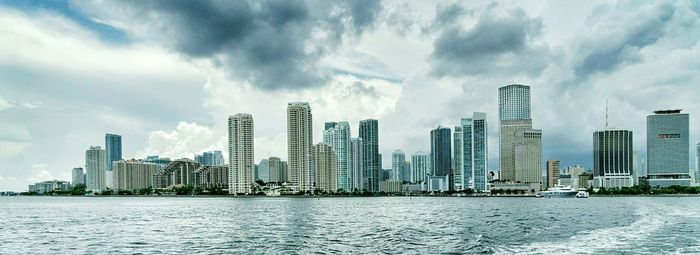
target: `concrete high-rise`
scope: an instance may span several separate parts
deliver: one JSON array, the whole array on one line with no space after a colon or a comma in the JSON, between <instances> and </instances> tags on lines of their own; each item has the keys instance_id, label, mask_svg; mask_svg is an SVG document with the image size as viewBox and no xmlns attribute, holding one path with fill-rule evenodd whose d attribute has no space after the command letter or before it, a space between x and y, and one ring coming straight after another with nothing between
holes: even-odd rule
<instances>
[{"instance_id":1,"label":"concrete high-rise","mask_svg":"<svg viewBox=\"0 0 700 255\"><path fill-rule=\"evenodd\" d=\"M285 178L282 176L286 173L283 172L281 161L282 162L279 157L269 157L268 161L269 177L269 182L276 183L283 182Z\"/></svg>"},{"instance_id":2,"label":"concrete high-rise","mask_svg":"<svg viewBox=\"0 0 700 255\"><path fill-rule=\"evenodd\" d=\"M288 168L288 179L294 192L312 192L314 189L314 175L312 169L312 148L313 144L312 121L312 114L310 106L307 102L289 102L287 110Z\"/></svg>"},{"instance_id":3,"label":"concrete high-rise","mask_svg":"<svg viewBox=\"0 0 700 255\"><path fill-rule=\"evenodd\" d=\"M100 191L106 188L105 181L106 183L106 152L99 146L92 146L86 151L85 158L86 180L86 186L87 190L96 191Z\"/></svg>"},{"instance_id":4,"label":"concrete high-rise","mask_svg":"<svg viewBox=\"0 0 700 255\"><path fill-rule=\"evenodd\" d=\"M106 160L105 162L106 166L105 170L111 173L106 173L106 178L105 183L106 187L110 187L113 185L112 172L111 174L113 161L114 162L122 159L122 143L121 136L116 134L109 134L109 133L105 135L105 142Z\"/></svg>"},{"instance_id":5,"label":"concrete high-rise","mask_svg":"<svg viewBox=\"0 0 700 255\"><path fill-rule=\"evenodd\" d=\"M594 180L590 184L595 188L613 188L630 187L634 185L633 170L634 165L633 136L633 132L630 130L607 128L606 129L594 132L593 139L593 172Z\"/></svg>"},{"instance_id":6,"label":"concrete high-rise","mask_svg":"<svg viewBox=\"0 0 700 255\"><path fill-rule=\"evenodd\" d=\"M454 176L454 186L455 190L463 190L469 187L463 184L468 183L471 178L471 174L467 175L465 173L463 167L465 167L464 163L464 159L465 153L469 153L469 158L471 151L467 152L463 151L463 149L467 149L469 147L465 147L463 143L463 137L464 135L462 126L455 126L453 136L453 156L452 160L453 168L452 168ZM471 167L469 172L471 173Z\"/></svg>"},{"instance_id":7,"label":"concrete high-rise","mask_svg":"<svg viewBox=\"0 0 700 255\"><path fill-rule=\"evenodd\" d=\"M447 177L448 186L451 191L453 188L453 179L451 158L452 156L451 140L452 140L450 128L438 126L436 129L431 130L431 161L433 169L432 173L435 176L442 176Z\"/></svg>"},{"instance_id":8,"label":"concrete high-rise","mask_svg":"<svg viewBox=\"0 0 700 255\"><path fill-rule=\"evenodd\" d=\"M247 113L239 113L229 117L228 121L229 177L229 194L248 194L252 192L254 172L254 123L252 115Z\"/></svg>"},{"instance_id":9,"label":"concrete high-rise","mask_svg":"<svg viewBox=\"0 0 700 255\"><path fill-rule=\"evenodd\" d=\"M79 167L77 167L72 169L72 186L75 186L81 184L85 185L85 174L83 168Z\"/></svg>"},{"instance_id":10,"label":"concrete high-rise","mask_svg":"<svg viewBox=\"0 0 700 255\"><path fill-rule=\"evenodd\" d=\"M338 176L336 178L337 182L337 188L349 192L353 190L351 175L351 169L352 165L351 160L351 142L350 138L351 134L349 123L346 121L342 121L338 122L328 122L324 124L325 129L323 133L323 142L331 146L336 154L337 172Z\"/></svg>"},{"instance_id":11,"label":"concrete high-rise","mask_svg":"<svg viewBox=\"0 0 700 255\"><path fill-rule=\"evenodd\" d=\"M500 170L500 179L507 181L515 181L516 175L515 149L516 135L525 130L532 130L530 91L530 86L514 84L499 88L499 120L500 124L499 129L499 144L500 156L499 160Z\"/></svg>"},{"instance_id":12,"label":"concrete high-rise","mask_svg":"<svg viewBox=\"0 0 700 255\"><path fill-rule=\"evenodd\" d=\"M427 153L418 151L414 153L411 158L412 160L412 164L411 177L410 182L415 183L426 182L426 177L431 171L430 157Z\"/></svg>"},{"instance_id":13,"label":"concrete high-rise","mask_svg":"<svg viewBox=\"0 0 700 255\"><path fill-rule=\"evenodd\" d=\"M258 165L257 176L255 181L260 180L266 183L271 181L270 180L271 170L270 166L269 159L262 159Z\"/></svg>"},{"instance_id":14,"label":"concrete high-rise","mask_svg":"<svg viewBox=\"0 0 700 255\"><path fill-rule=\"evenodd\" d=\"M351 138L350 161L351 166L350 171L351 187L353 187L353 191L362 191L368 189L364 186L363 181L365 178L363 168L364 165L363 160L364 160L363 153L364 149L363 140L360 138Z\"/></svg>"},{"instance_id":15,"label":"concrete high-rise","mask_svg":"<svg viewBox=\"0 0 700 255\"><path fill-rule=\"evenodd\" d=\"M556 186L560 177L560 161L558 160L548 160L547 163L546 167L547 179L547 187L550 188Z\"/></svg>"},{"instance_id":16,"label":"concrete high-rise","mask_svg":"<svg viewBox=\"0 0 700 255\"><path fill-rule=\"evenodd\" d=\"M379 137L378 120L374 119L361 120L359 124L359 136L363 142L363 163L363 171L364 175L363 184L364 189L368 191L375 192L379 192L379 181L381 181L381 157L379 153Z\"/></svg>"},{"instance_id":17,"label":"concrete high-rise","mask_svg":"<svg viewBox=\"0 0 700 255\"><path fill-rule=\"evenodd\" d=\"M539 191L542 187L542 134L540 130L521 130L515 136L515 171L516 175L514 181L529 185L532 190Z\"/></svg>"},{"instance_id":18,"label":"concrete high-rise","mask_svg":"<svg viewBox=\"0 0 700 255\"><path fill-rule=\"evenodd\" d=\"M114 162L114 167L112 171L114 183L113 189L118 190L138 191L140 189L148 188L153 186L153 177L160 168L157 164L144 162L139 160L121 160Z\"/></svg>"},{"instance_id":19,"label":"concrete high-rise","mask_svg":"<svg viewBox=\"0 0 700 255\"><path fill-rule=\"evenodd\" d=\"M392 153L392 171L391 180L394 181L404 181L405 175L404 177L405 159L405 155L403 151L398 149Z\"/></svg>"},{"instance_id":20,"label":"concrete high-rise","mask_svg":"<svg viewBox=\"0 0 700 255\"><path fill-rule=\"evenodd\" d=\"M475 190L485 192L488 188L488 181L487 177L488 165L488 127L485 113L478 112L474 112L472 118L465 118L461 119L459 143L456 142L454 150L460 152L459 155L455 152L455 171L461 171L459 176L455 173L456 184L463 189L469 188ZM457 142L457 138L454 139Z\"/></svg>"},{"instance_id":21,"label":"concrete high-rise","mask_svg":"<svg viewBox=\"0 0 700 255\"><path fill-rule=\"evenodd\" d=\"M313 170L315 183L315 187L320 190L330 192L335 192L339 190L337 176L338 178L337 169L338 166L337 161L337 155L331 146L324 143L313 145L312 155L313 160Z\"/></svg>"},{"instance_id":22,"label":"concrete high-rise","mask_svg":"<svg viewBox=\"0 0 700 255\"><path fill-rule=\"evenodd\" d=\"M647 116L647 175L650 186L654 187L658 186L665 187L673 185L690 186L691 180L689 161L689 150L690 146L689 133L689 115L678 110L661 110Z\"/></svg>"}]
</instances>

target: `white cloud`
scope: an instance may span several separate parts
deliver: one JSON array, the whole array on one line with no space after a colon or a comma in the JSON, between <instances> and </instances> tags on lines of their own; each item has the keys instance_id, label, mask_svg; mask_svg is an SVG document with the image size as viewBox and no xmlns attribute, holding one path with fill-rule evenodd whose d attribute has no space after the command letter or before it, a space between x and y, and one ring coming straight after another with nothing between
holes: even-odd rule
<instances>
[{"instance_id":1,"label":"white cloud","mask_svg":"<svg viewBox=\"0 0 700 255\"><path fill-rule=\"evenodd\" d=\"M183 122L179 122L175 130L162 130L154 131L149 133L147 147L136 152L136 157L141 158L151 155L158 155L162 157L169 157L173 159L185 158L192 158L194 154L211 149L213 145L217 145L219 140L221 140L221 136L217 136L211 128L194 123ZM224 150L221 147L216 149Z\"/></svg>"}]
</instances>

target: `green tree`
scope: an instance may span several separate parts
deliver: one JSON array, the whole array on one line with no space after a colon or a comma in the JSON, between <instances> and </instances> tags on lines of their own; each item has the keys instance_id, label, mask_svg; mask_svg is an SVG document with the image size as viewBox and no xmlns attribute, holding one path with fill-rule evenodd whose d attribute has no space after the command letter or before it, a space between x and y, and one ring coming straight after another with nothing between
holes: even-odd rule
<instances>
[{"instance_id":1,"label":"green tree","mask_svg":"<svg viewBox=\"0 0 700 255\"><path fill-rule=\"evenodd\" d=\"M86 186L85 184L78 184L74 186L73 186L70 192L71 195L77 195L82 196L86 194L87 193Z\"/></svg>"}]
</instances>

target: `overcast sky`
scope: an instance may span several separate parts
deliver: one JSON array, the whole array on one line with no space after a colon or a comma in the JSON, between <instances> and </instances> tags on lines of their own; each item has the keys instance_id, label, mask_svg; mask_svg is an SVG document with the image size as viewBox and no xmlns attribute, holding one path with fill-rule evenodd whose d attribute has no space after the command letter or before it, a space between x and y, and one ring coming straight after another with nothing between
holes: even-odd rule
<instances>
[{"instance_id":1,"label":"overcast sky","mask_svg":"<svg viewBox=\"0 0 700 255\"><path fill-rule=\"evenodd\" d=\"M589 169L592 159L592 132L605 126L605 100L609 100L609 125L634 130L634 146L642 159L645 151L645 116L657 109L681 109L691 114L691 147L700 136L696 123L700 100L700 1L632 1L628 2L578 1L433 2L427 1L219 1L42 1L0 0L0 190L26 190L28 183L56 178L70 181L70 169L84 165L85 150L91 145L104 146L105 132L123 135L123 156L130 159L152 155L179 158L214 149L226 151L226 117L241 112L252 113L255 123L255 161L274 155L286 159L286 106L288 101L308 101L312 105L315 143L321 141L323 121L350 121L354 138L361 119L378 118L380 126L380 150L384 155L384 167L389 168L391 151L402 148L407 154L429 150L429 131L439 125L452 127L475 111L486 111L489 123L489 169L498 169L498 87L514 83L531 85L533 127L543 130L543 159L561 159L563 166L581 164Z\"/></svg>"}]
</instances>

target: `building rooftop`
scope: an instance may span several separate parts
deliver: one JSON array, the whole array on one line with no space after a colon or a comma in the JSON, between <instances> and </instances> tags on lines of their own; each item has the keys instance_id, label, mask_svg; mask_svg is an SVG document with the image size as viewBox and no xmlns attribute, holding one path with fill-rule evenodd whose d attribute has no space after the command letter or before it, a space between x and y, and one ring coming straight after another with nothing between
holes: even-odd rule
<instances>
[{"instance_id":1,"label":"building rooftop","mask_svg":"<svg viewBox=\"0 0 700 255\"><path fill-rule=\"evenodd\" d=\"M680 109L676 109L672 110L659 110L652 112L655 114L677 114L681 113L682 110Z\"/></svg>"}]
</instances>

